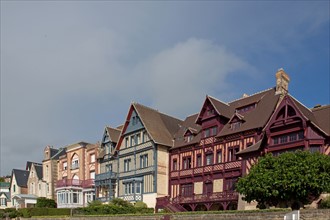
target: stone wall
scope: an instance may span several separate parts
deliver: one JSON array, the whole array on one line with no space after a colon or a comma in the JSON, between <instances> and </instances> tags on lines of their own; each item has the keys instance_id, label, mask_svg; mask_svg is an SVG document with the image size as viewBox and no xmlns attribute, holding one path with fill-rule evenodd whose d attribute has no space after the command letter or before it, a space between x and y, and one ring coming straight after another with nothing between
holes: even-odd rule
<instances>
[{"instance_id":1,"label":"stone wall","mask_svg":"<svg viewBox=\"0 0 330 220\"><path fill-rule=\"evenodd\" d=\"M69 219L76 220L86 220L90 219L95 220L180 220L240 220L283 220L284 216L287 212L261 212L257 213L237 213L215 214L202 214L198 215L194 214L190 215L179 215L171 214L167 215L141 216L122 216L100 217L83 217L61 218L45 218L42 220L65 220ZM330 209L312 209L308 210L301 210L300 215L300 220L330 220ZM29 220L40 220L40 218L37 219L32 218L28 219Z\"/></svg>"}]
</instances>

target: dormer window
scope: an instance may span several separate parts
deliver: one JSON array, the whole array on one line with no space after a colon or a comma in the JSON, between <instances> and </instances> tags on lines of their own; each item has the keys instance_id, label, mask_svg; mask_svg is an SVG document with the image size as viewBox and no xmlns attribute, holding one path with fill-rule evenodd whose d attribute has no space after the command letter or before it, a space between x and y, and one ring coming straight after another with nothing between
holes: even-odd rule
<instances>
[{"instance_id":1,"label":"dormer window","mask_svg":"<svg viewBox=\"0 0 330 220\"><path fill-rule=\"evenodd\" d=\"M217 135L218 130L217 127L218 126L214 126L209 128L204 129L203 133L203 137L206 138L211 137Z\"/></svg>"},{"instance_id":2,"label":"dormer window","mask_svg":"<svg viewBox=\"0 0 330 220\"><path fill-rule=\"evenodd\" d=\"M233 122L231 125L231 129L234 130L235 130L239 129L241 125L241 121L236 121L238 122Z\"/></svg>"},{"instance_id":3,"label":"dormer window","mask_svg":"<svg viewBox=\"0 0 330 220\"><path fill-rule=\"evenodd\" d=\"M243 114L252 110L256 108L256 103L252 103L254 104L250 104L236 109L236 113Z\"/></svg>"}]
</instances>

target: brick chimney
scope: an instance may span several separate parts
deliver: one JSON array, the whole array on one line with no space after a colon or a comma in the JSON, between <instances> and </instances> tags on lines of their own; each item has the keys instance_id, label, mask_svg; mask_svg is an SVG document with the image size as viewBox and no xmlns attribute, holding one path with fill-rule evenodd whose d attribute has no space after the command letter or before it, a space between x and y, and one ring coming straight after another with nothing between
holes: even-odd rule
<instances>
[{"instance_id":1,"label":"brick chimney","mask_svg":"<svg viewBox=\"0 0 330 220\"><path fill-rule=\"evenodd\" d=\"M288 74L287 75L283 69L284 68L280 68L276 73L276 96L277 94L286 95L288 92L288 85L290 81Z\"/></svg>"}]
</instances>

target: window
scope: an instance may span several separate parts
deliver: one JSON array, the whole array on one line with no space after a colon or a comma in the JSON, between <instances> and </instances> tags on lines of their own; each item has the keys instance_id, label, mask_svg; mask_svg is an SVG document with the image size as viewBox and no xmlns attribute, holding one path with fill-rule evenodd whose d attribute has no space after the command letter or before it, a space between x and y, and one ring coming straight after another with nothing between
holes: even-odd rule
<instances>
[{"instance_id":1,"label":"window","mask_svg":"<svg viewBox=\"0 0 330 220\"><path fill-rule=\"evenodd\" d=\"M191 167L191 157L184 157L183 160L183 169L190 169Z\"/></svg>"},{"instance_id":2,"label":"window","mask_svg":"<svg viewBox=\"0 0 330 220\"><path fill-rule=\"evenodd\" d=\"M72 194L72 202L76 204L80 203L79 202L79 193L75 191L73 191Z\"/></svg>"},{"instance_id":3,"label":"window","mask_svg":"<svg viewBox=\"0 0 330 220\"><path fill-rule=\"evenodd\" d=\"M89 174L90 178L91 179L95 179L95 171L90 171L90 176Z\"/></svg>"},{"instance_id":4,"label":"window","mask_svg":"<svg viewBox=\"0 0 330 220\"><path fill-rule=\"evenodd\" d=\"M13 188L13 192L16 192L16 185L14 183Z\"/></svg>"},{"instance_id":5,"label":"window","mask_svg":"<svg viewBox=\"0 0 330 220\"><path fill-rule=\"evenodd\" d=\"M47 179L48 177L48 165L46 165L46 170L45 171L46 175L45 175Z\"/></svg>"},{"instance_id":6,"label":"window","mask_svg":"<svg viewBox=\"0 0 330 220\"><path fill-rule=\"evenodd\" d=\"M112 170L112 164L107 164L106 166L108 171L111 172Z\"/></svg>"},{"instance_id":7,"label":"window","mask_svg":"<svg viewBox=\"0 0 330 220\"><path fill-rule=\"evenodd\" d=\"M232 178L234 179L226 179L225 182L225 190L228 191L234 191L236 187L237 180L239 179L236 178Z\"/></svg>"},{"instance_id":8,"label":"window","mask_svg":"<svg viewBox=\"0 0 330 220\"><path fill-rule=\"evenodd\" d=\"M49 183L47 183L46 186L47 193L49 193Z\"/></svg>"},{"instance_id":9,"label":"window","mask_svg":"<svg viewBox=\"0 0 330 220\"><path fill-rule=\"evenodd\" d=\"M136 144L135 141L135 136L133 135L130 137L131 141L131 145L129 146L134 146Z\"/></svg>"},{"instance_id":10,"label":"window","mask_svg":"<svg viewBox=\"0 0 330 220\"><path fill-rule=\"evenodd\" d=\"M95 154L91 154L90 157L90 162L93 163L95 162Z\"/></svg>"},{"instance_id":11,"label":"window","mask_svg":"<svg viewBox=\"0 0 330 220\"><path fill-rule=\"evenodd\" d=\"M234 122L231 124L231 128L232 130L236 130L240 128L241 124L241 123L239 120L238 122Z\"/></svg>"},{"instance_id":12,"label":"window","mask_svg":"<svg viewBox=\"0 0 330 220\"><path fill-rule=\"evenodd\" d=\"M124 172L128 172L130 169L130 165L131 159L125 159L124 162Z\"/></svg>"},{"instance_id":13,"label":"window","mask_svg":"<svg viewBox=\"0 0 330 220\"><path fill-rule=\"evenodd\" d=\"M212 165L213 163L213 153L210 153L206 154L206 165Z\"/></svg>"},{"instance_id":14,"label":"window","mask_svg":"<svg viewBox=\"0 0 330 220\"><path fill-rule=\"evenodd\" d=\"M311 153L320 152L320 145L311 145L309 150L310 150Z\"/></svg>"},{"instance_id":15,"label":"window","mask_svg":"<svg viewBox=\"0 0 330 220\"><path fill-rule=\"evenodd\" d=\"M216 127L212 127L211 130L212 136L218 135L217 134L217 127L215 126Z\"/></svg>"},{"instance_id":16,"label":"window","mask_svg":"<svg viewBox=\"0 0 330 220\"><path fill-rule=\"evenodd\" d=\"M145 155L141 155L140 158L140 168L144 168L148 167L148 154L143 154Z\"/></svg>"},{"instance_id":17,"label":"window","mask_svg":"<svg viewBox=\"0 0 330 220\"><path fill-rule=\"evenodd\" d=\"M212 182L208 182L204 184L204 192L202 193L207 194L213 193L213 183Z\"/></svg>"},{"instance_id":18,"label":"window","mask_svg":"<svg viewBox=\"0 0 330 220\"><path fill-rule=\"evenodd\" d=\"M135 186L136 186L135 190L136 194L141 194L141 182L135 182Z\"/></svg>"},{"instance_id":19,"label":"window","mask_svg":"<svg viewBox=\"0 0 330 220\"><path fill-rule=\"evenodd\" d=\"M135 181L131 182L123 183L124 185L124 193L125 195L134 194L141 194L141 187L142 183L139 181Z\"/></svg>"},{"instance_id":20,"label":"window","mask_svg":"<svg viewBox=\"0 0 330 220\"><path fill-rule=\"evenodd\" d=\"M0 198L0 206L7 206L6 198Z\"/></svg>"},{"instance_id":21,"label":"window","mask_svg":"<svg viewBox=\"0 0 330 220\"><path fill-rule=\"evenodd\" d=\"M177 170L178 166L177 168L177 159L174 159L173 162L172 170L174 171Z\"/></svg>"},{"instance_id":22,"label":"window","mask_svg":"<svg viewBox=\"0 0 330 220\"><path fill-rule=\"evenodd\" d=\"M217 163L222 163L222 151L220 150L221 151L217 151Z\"/></svg>"},{"instance_id":23,"label":"window","mask_svg":"<svg viewBox=\"0 0 330 220\"><path fill-rule=\"evenodd\" d=\"M201 154L198 154L196 157L196 165L197 167L201 167L202 165L202 158Z\"/></svg>"},{"instance_id":24,"label":"window","mask_svg":"<svg viewBox=\"0 0 330 220\"><path fill-rule=\"evenodd\" d=\"M210 129L205 129L204 132L204 138L206 138L210 136Z\"/></svg>"},{"instance_id":25,"label":"window","mask_svg":"<svg viewBox=\"0 0 330 220\"><path fill-rule=\"evenodd\" d=\"M235 146L237 147L229 148L228 151L228 159L229 163L231 161L236 161L238 158L237 159L236 154L239 150L239 146Z\"/></svg>"},{"instance_id":26,"label":"window","mask_svg":"<svg viewBox=\"0 0 330 220\"><path fill-rule=\"evenodd\" d=\"M289 140L290 142L298 140L297 139L297 135L294 133L289 135Z\"/></svg>"},{"instance_id":27,"label":"window","mask_svg":"<svg viewBox=\"0 0 330 220\"><path fill-rule=\"evenodd\" d=\"M125 140L125 146L126 148L129 147L129 137L126 137Z\"/></svg>"},{"instance_id":28,"label":"window","mask_svg":"<svg viewBox=\"0 0 330 220\"><path fill-rule=\"evenodd\" d=\"M274 145L279 144L281 144L289 142L293 142L295 141L302 140L304 139L304 135L303 131L298 131L300 132L289 133L291 134L286 134L279 136L274 137L272 138L273 142Z\"/></svg>"},{"instance_id":29,"label":"window","mask_svg":"<svg viewBox=\"0 0 330 220\"><path fill-rule=\"evenodd\" d=\"M146 131L143 131L143 142L145 142L149 141L149 139L148 135Z\"/></svg>"},{"instance_id":30,"label":"window","mask_svg":"<svg viewBox=\"0 0 330 220\"><path fill-rule=\"evenodd\" d=\"M280 139L280 143L286 143L287 141L287 136L281 136Z\"/></svg>"},{"instance_id":31,"label":"window","mask_svg":"<svg viewBox=\"0 0 330 220\"><path fill-rule=\"evenodd\" d=\"M192 196L193 194L193 184L191 183L189 184L185 184L181 185L181 195L184 196Z\"/></svg>"},{"instance_id":32,"label":"window","mask_svg":"<svg viewBox=\"0 0 330 220\"><path fill-rule=\"evenodd\" d=\"M139 132L136 136L136 144L140 144L141 142L141 135Z\"/></svg>"},{"instance_id":33,"label":"window","mask_svg":"<svg viewBox=\"0 0 330 220\"><path fill-rule=\"evenodd\" d=\"M298 133L298 139L300 140L304 139L304 133L305 132L301 131L299 132Z\"/></svg>"},{"instance_id":34,"label":"window","mask_svg":"<svg viewBox=\"0 0 330 220\"><path fill-rule=\"evenodd\" d=\"M67 170L67 162L64 162L63 165L63 170ZM47 170L47 166L46 169ZM46 171L46 172L47 172L48 171Z\"/></svg>"},{"instance_id":35,"label":"window","mask_svg":"<svg viewBox=\"0 0 330 220\"><path fill-rule=\"evenodd\" d=\"M77 154L74 154L73 158L72 156L71 169L78 169L79 167L79 158Z\"/></svg>"}]
</instances>

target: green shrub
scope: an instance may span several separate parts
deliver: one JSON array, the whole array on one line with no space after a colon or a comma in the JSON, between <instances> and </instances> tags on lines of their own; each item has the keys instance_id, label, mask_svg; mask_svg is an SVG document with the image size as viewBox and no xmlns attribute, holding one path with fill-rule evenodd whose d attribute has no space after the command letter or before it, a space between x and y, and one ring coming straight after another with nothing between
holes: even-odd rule
<instances>
[{"instance_id":1,"label":"green shrub","mask_svg":"<svg viewBox=\"0 0 330 220\"><path fill-rule=\"evenodd\" d=\"M99 206L103 204L100 200L96 200L88 202L88 207L92 207Z\"/></svg>"},{"instance_id":2,"label":"green shrub","mask_svg":"<svg viewBox=\"0 0 330 220\"><path fill-rule=\"evenodd\" d=\"M0 212L0 219L5 218L5 216L4 212Z\"/></svg>"},{"instance_id":3,"label":"green shrub","mask_svg":"<svg viewBox=\"0 0 330 220\"><path fill-rule=\"evenodd\" d=\"M22 208L20 209L19 210L19 211L22 217L26 218L30 218L31 216L31 210L30 212L31 208Z\"/></svg>"},{"instance_id":4,"label":"green shrub","mask_svg":"<svg viewBox=\"0 0 330 220\"><path fill-rule=\"evenodd\" d=\"M321 202L319 206L320 209L329 209L330 207L330 196L327 197L321 201Z\"/></svg>"},{"instance_id":5,"label":"green shrub","mask_svg":"<svg viewBox=\"0 0 330 220\"><path fill-rule=\"evenodd\" d=\"M118 198L114 198L110 203L109 201L109 205L112 205L124 207L132 207L133 205L129 202L125 200Z\"/></svg>"},{"instance_id":6,"label":"green shrub","mask_svg":"<svg viewBox=\"0 0 330 220\"><path fill-rule=\"evenodd\" d=\"M10 214L9 215L8 214L9 218L13 218L20 217L22 214L16 210L13 211L8 213Z\"/></svg>"},{"instance_id":7,"label":"green shrub","mask_svg":"<svg viewBox=\"0 0 330 220\"><path fill-rule=\"evenodd\" d=\"M5 213L9 213L17 210L15 209L17 208L8 208L4 209L4 211Z\"/></svg>"},{"instance_id":8,"label":"green shrub","mask_svg":"<svg viewBox=\"0 0 330 220\"><path fill-rule=\"evenodd\" d=\"M45 197L41 197L37 199L36 207L41 208L56 208L57 206L55 200L46 198Z\"/></svg>"},{"instance_id":9,"label":"green shrub","mask_svg":"<svg viewBox=\"0 0 330 220\"><path fill-rule=\"evenodd\" d=\"M142 201L137 201L134 205L134 207L145 208L147 208L147 204Z\"/></svg>"}]
</instances>

